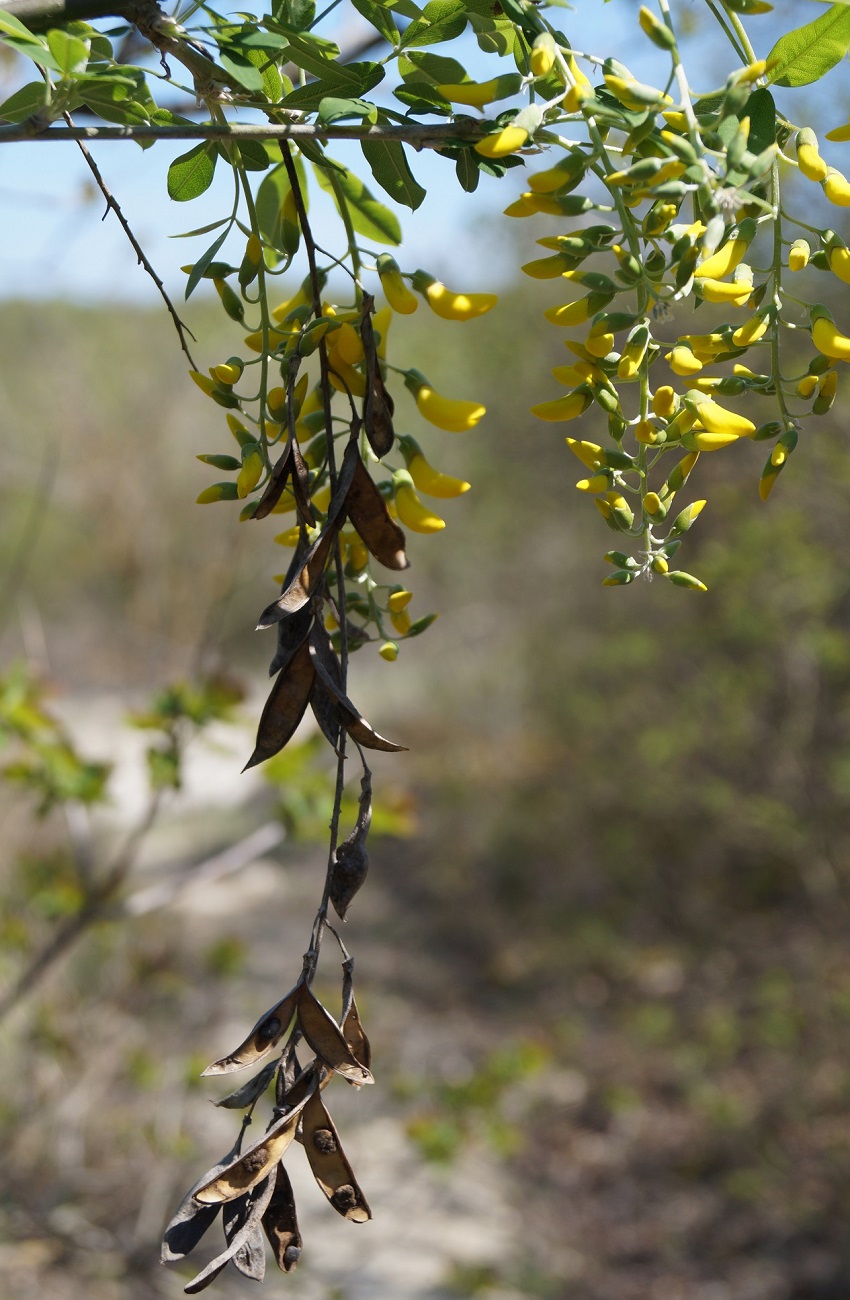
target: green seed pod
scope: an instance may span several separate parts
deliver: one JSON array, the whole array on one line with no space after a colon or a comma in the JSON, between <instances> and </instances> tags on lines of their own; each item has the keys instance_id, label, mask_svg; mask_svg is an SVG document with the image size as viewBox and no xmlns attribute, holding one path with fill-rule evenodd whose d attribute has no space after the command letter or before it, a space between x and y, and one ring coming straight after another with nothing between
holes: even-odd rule
<instances>
[{"instance_id":1,"label":"green seed pod","mask_svg":"<svg viewBox=\"0 0 850 1300\"><path fill-rule=\"evenodd\" d=\"M704 507L706 503L704 500L695 502L680 512L673 522L670 532L670 536L678 536L689 531Z\"/></svg>"},{"instance_id":2,"label":"green seed pod","mask_svg":"<svg viewBox=\"0 0 850 1300\"><path fill-rule=\"evenodd\" d=\"M234 482L215 483L203 490L196 499L197 504L207 504L225 500L237 500L237 488Z\"/></svg>"},{"instance_id":3,"label":"green seed pod","mask_svg":"<svg viewBox=\"0 0 850 1300\"><path fill-rule=\"evenodd\" d=\"M239 296L231 286L224 280L216 277L213 281L225 311L230 318L241 323L244 319L244 304Z\"/></svg>"},{"instance_id":4,"label":"green seed pod","mask_svg":"<svg viewBox=\"0 0 850 1300\"><path fill-rule=\"evenodd\" d=\"M242 462L233 456L225 454L200 454L195 457L200 461L210 465L223 471L227 471L240 470Z\"/></svg>"},{"instance_id":5,"label":"green seed pod","mask_svg":"<svg viewBox=\"0 0 850 1300\"><path fill-rule=\"evenodd\" d=\"M657 18L655 14L645 6L641 6L639 13L639 23L642 30L658 48L668 51L676 50L676 40L674 32L665 24Z\"/></svg>"},{"instance_id":6,"label":"green seed pod","mask_svg":"<svg viewBox=\"0 0 850 1300\"><path fill-rule=\"evenodd\" d=\"M683 571L669 571L664 576L670 580L674 585L686 588L704 591L707 591L707 586L694 576Z\"/></svg>"}]
</instances>

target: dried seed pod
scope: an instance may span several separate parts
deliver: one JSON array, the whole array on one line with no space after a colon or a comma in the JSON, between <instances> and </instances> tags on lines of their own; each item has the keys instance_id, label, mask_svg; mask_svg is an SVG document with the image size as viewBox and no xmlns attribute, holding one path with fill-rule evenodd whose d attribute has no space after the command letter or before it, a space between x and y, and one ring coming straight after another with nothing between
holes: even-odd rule
<instances>
[{"instance_id":1,"label":"dried seed pod","mask_svg":"<svg viewBox=\"0 0 850 1300\"><path fill-rule=\"evenodd\" d=\"M340 1143L337 1132L320 1096L316 1091L305 1105L302 1121L302 1129L305 1151L314 1176L319 1186L338 1213L353 1222L366 1222L373 1216Z\"/></svg>"},{"instance_id":2,"label":"dried seed pod","mask_svg":"<svg viewBox=\"0 0 850 1300\"><path fill-rule=\"evenodd\" d=\"M330 900L341 920L345 920L350 903L365 881L368 871L369 863L366 842L371 821L371 777L367 772L362 779L358 818L353 831L336 849L331 874L329 893Z\"/></svg>"},{"instance_id":3,"label":"dried seed pod","mask_svg":"<svg viewBox=\"0 0 850 1300\"><path fill-rule=\"evenodd\" d=\"M328 742L334 750L338 751L340 735L342 729L338 710L335 699L328 692L320 678L316 677L310 699L310 705L320 729Z\"/></svg>"},{"instance_id":4,"label":"dried seed pod","mask_svg":"<svg viewBox=\"0 0 850 1300\"><path fill-rule=\"evenodd\" d=\"M268 1087L278 1067L278 1061L271 1061L253 1078L232 1093L215 1103L216 1107L232 1109L243 1109L254 1104Z\"/></svg>"},{"instance_id":5,"label":"dried seed pod","mask_svg":"<svg viewBox=\"0 0 850 1300\"><path fill-rule=\"evenodd\" d=\"M262 1219L262 1226L271 1245L279 1268L283 1271L288 1272L295 1268L301 1253L302 1241L298 1226L294 1196L290 1180L285 1167L281 1164L278 1168L277 1179L273 1195Z\"/></svg>"},{"instance_id":6,"label":"dried seed pod","mask_svg":"<svg viewBox=\"0 0 850 1300\"><path fill-rule=\"evenodd\" d=\"M305 1039L313 1049L320 1061L331 1070L358 1084L373 1083L373 1078L369 1070L354 1056L341 1031L333 1018L319 1002L305 983L300 990L298 1008L299 1024Z\"/></svg>"},{"instance_id":7,"label":"dried seed pod","mask_svg":"<svg viewBox=\"0 0 850 1300\"><path fill-rule=\"evenodd\" d=\"M161 1263L177 1262L190 1254L218 1216L220 1205L204 1205L195 1201L193 1192L189 1192L181 1203L164 1232L161 1250ZM226 1160L209 1173L214 1174L226 1167Z\"/></svg>"},{"instance_id":8,"label":"dried seed pod","mask_svg":"<svg viewBox=\"0 0 850 1300\"><path fill-rule=\"evenodd\" d=\"M266 628L302 608L321 584L336 537L338 526L357 467L362 465L357 447L356 439L352 439L346 447L337 478L336 489L328 507L325 528L303 555L300 568L290 575L280 596L262 612L257 625L258 629Z\"/></svg>"},{"instance_id":9,"label":"dried seed pod","mask_svg":"<svg viewBox=\"0 0 850 1300\"><path fill-rule=\"evenodd\" d=\"M302 1110L316 1085L314 1075L311 1091L289 1111L272 1125L262 1138L221 1172L218 1176L202 1186L195 1192L195 1199L204 1205L228 1202L252 1189L266 1177L282 1157L294 1138Z\"/></svg>"},{"instance_id":10,"label":"dried seed pod","mask_svg":"<svg viewBox=\"0 0 850 1300\"><path fill-rule=\"evenodd\" d=\"M330 558L337 533L336 525L329 522L305 553L302 566L277 599L265 608L258 619L257 630L262 630L295 613L304 607L321 584Z\"/></svg>"},{"instance_id":11,"label":"dried seed pod","mask_svg":"<svg viewBox=\"0 0 850 1300\"><path fill-rule=\"evenodd\" d=\"M236 1256L256 1233L256 1227L260 1223L273 1194L275 1183L275 1175L273 1170L255 1189L251 1198L246 1198L247 1208L243 1224L234 1233L225 1250L207 1265L183 1290L188 1294L195 1294L205 1289L218 1275L229 1261Z\"/></svg>"},{"instance_id":12,"label":"dried seed pod","mask_svg":"<svg viewBox=\"0 0 850 1300\"><path fill-rule=\"evenodd\" d=\"M233 1072L254 1064L269 1053L285 1033L297 1011L301 987L300 982L282 999L259 1019L242 1044L231 1054L214 1062L203 1071L202 1077Z\"/></svg>"},{"instance_id":13,"label":"dried seed pod","mask_svg":"<svg viewBox=\"0 0 850 1300\"><path fill-rule=\"evenodd\" d=\"M273 676L288 664L295 652L304 641L309 633L314 614L308 604L289 618L281 620L277 623L277 649L269 669L269 676Z\"/></svg>"},{"instance_id":14,"label":"dried seed pod","mask_svg":"<svg viewBox=\"0 0 850 1300\"><path fill-rule=\"evenodd\" d=\"M361 312L360 335L363 345L366 374L366 389L363 406L363 418L365 431L372 450L379 459L387 455L392 448L395 436L392 420L394 409L393 399L385 386L381 372L374 336L371 317L374 310L374 297L364 293Z\"/></svg>"},{"instance_id":15,"label":"dried seed pod","mask_svg":"<svg viewBox=\"0 0 850 1300\"><path fill-rule=\"evenodd\" d=\"M405 552L405 535L389 514L386 503L368 471L358 456L346 502L346 512L352 524L369 550L385 567L395 570L403 570L410 566Z\"/></svg>"},{"instance_id":16,"label":"dried seed pod","mask_svg":"<svg viewBox=\"0 0 850 1300\"><path fill-rule=\"evenodd\" d=\"M288 663L279 673L263 711L258 728L255 748L243 771L247 770L279 752L293 736L306 710L313 686L315 672L309 650L308 643L304 640L295 652Z\"/></svg>"},{"instance_id":17,"label":"dried seed pod","mask_svg":"<svg viewBox=\"0 0 850 1300\"><path fill-rule=\"evenodd\" d=\"M380 736L362 716L342 690L340 667L326 631L317 620L313 625L308 643L311 659L317 677L335 702L340 723L358 744L364 747L389 752L399 752L407 749Z\"/></svg>"},{"instance_id":18,"label":"dried seed pod","mask_svg":"<svg viewBox=\"0 0 850 1300\"><path fill-rule=\"evenodd\" d=\"M369 1070L371 1065L371 1047L362 1025L356 1003L353 994L342 1024L342 1034L349 1048L358 1061L362 1063Z\"/></svg>"},{"instance_id":19,"label":"dried seed pod","mask_svg":"<svg viewBox=\"0 0 850 1300\"><path fill-rule=\"evenodd\" d=\"M252 1280L262 1282L265 1275L265 1254L262 1224L260 1219L250 1214L251 1199L246 1196L223 1206L223 1224L226 1241L230 1244L236 1234L250 1222L250 1228L244 1240L232 1257L232 1262L240 1273Z\"/></svg>"}]
</instances>

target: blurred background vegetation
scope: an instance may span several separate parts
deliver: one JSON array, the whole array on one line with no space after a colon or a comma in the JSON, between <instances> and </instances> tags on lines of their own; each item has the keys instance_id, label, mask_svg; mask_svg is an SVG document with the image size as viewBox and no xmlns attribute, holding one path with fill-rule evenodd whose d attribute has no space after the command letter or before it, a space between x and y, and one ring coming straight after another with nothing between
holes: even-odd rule
<instances>
[{"instance_id":1,"label":"blurred background vegetation","mask_svg":"<svg viewBox=\"0 0 850 1300\"><path fill-rule=\"evenodd\" d=\"M558 333L540 330L541 286L515 286L492 315L468 326L396 321L390 355L424 370L444 392L488 400L489 417L472 435L423 434L432 462L472 480L473 492L446 506L447 530L413 547L414 617L439 608L441 620L388 666L368 646L353 658L356 698L375 726L411 746L409 755L381 757L375 779L383 814L370 877L346 927L376 1053L377 1088L336 1103L377 1221L359 1230L308 1204L303 1266L266 1286L302 1297L459 1296L650 1300L827 1300L850 1296L850 747L850 586L847 533L850 474L842 401L803 442L766 506L755 491L765 447L748 444L701 461L689 498L709 496L684 565L708 582L705 596L657 583L602 590L607 531L573 485L581 473L557 429L532 424L527 406L544 398L539 377L565 357ZM2 793L2 983L6 988L91 897L90 887L150 812L144 748L154 745L156 819L131 869L0 1029L0 1283L16 1300L178 1296L185 1278L159 1270L156 1241L182 1190L231 1144L234 1118L208 1106L198 1073L293 982L323 874L324 762L309 741L266 779L237 775L249 752L271 645L249 631L272 591L278 521L242 525L229 505L193 506L210 473L193 456L228 449L226 428L189 381L164 312L8 302L0 322L6 451L0 493L0 598L4 763L18 761L26 675L42 685L31 701L64 721L45 771L14 767ZM282 845L231 875L192 877L197 866L267 821L285 826ZM229 355L228 323L204 303L192 314L205 366ZM186 745L185 792L173 791L167 757ZM163 698L167 684L206 681L205 706L190 692ZM34 815L62 779L72 797ZM241 1296L247 1283L224 1275L218 1292ZM398 426L419 435L407 400ZM165 886L160 906L143 902L151 885ZM147 733L120 719L147 712Z\"/></svg>"}]
</instances>

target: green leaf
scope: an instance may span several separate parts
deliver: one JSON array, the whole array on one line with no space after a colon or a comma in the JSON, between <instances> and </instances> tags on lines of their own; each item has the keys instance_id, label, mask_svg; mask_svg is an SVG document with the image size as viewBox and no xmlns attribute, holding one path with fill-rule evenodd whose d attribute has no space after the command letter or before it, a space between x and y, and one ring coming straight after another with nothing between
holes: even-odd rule
<instances>
[{"instance_id":1,"label":"green leaf","mask_svg":"<svg viewBox=\"0 0 850 1300\"><path fill-rule=\"evenodd\" d=\"M0 120L17 123L25 120L45 107L47 100L47 87L44 81L29 83L22 87L0 105Z\"/></svg>"},{"instance_id":2,"label":"green leaf","mask_svg":"<svg viewBox=\"0 0 850 1300\"><path fill-rule=\"evenodd\" d=\"M79 92L81 101L100 117L107 121L122 125L141 125L149 122L149 114L144 107L128 97L126 90L122 95L118 86L111 90L108 85L95 85L81 87Z\"/></svg>"},{"instance_id":3,"label":"green leaf","mask_svg":"<svg viewBox=\"0 0 850 1300\"><path fill-rule=\"evenodd\" d=\"M336 171L333 184L322 168L315 168L319 185L332 195L339 206L334 185L338 186L348 205L354 230L368 239L397 245L401 243L401 230L398 220L393 213L377 201L358 177L335 162Z\"/></svg>"},{"instance_id":4,"label":"green leaf","mask_svg":"<svg viewBox=\"0 0 850 1300\"><path fill-rule=\"evenodd\" d=\"M456 162L456 174L461 187L467 192L474 192L478 186L481 170L476 160L480 157L470 147L458 151Z\"/></svg>"},{"instance_id":5,"label":"green leaf","mask_svg":"<svg viewBox=\"0 0 850 1300\"><path fill-rule=\"evenodd\" d=\"M252 171L267 171L270 164L269 156L263 144L259 141L247 140L239 140L238 145L239 153L246 169Z\"/></svg>"},{"instance_id":6,"label":"green leaf","mask_svg":"<svg viewBox=\"0 0 850 1300\"><path fill-rule=\"evenodd\" d=\"M231 48L219 50L219 59L222 66L237 82L247 90L257 93L263 93L263 79L260 71L248 58Z\"/></svg>"},{"instance_id":7,"label":"green leaf","mask_svg":"<svg viewBox=\"0 0 850 1300\"><path fill-rule=\"evenodd\" d=\"M342 121L348 119L367 119L373 122L377 119L377 110L375 105L360 99L351 99L326 96L320 103L317 121L322 124L328 125L336 121Z\"/></svg>"},{"instance_id":8,"label":"green leaf","mask_svg":"<svg viewBox=\"0 0 850 1300\"><path fill-rule=\"evenodd\" d=\"M230 217L225 217L202 227L186 232L182 232L169 236L171 238L184 238L200 236L219 228L224 225L228 225L230 221Z\"/></svg>"},{"instance_id":9,"label":"green leaf","mask_svg":"<svg viewBox=\"0 0 850 1300\"><path fill-rule=\"evenodd\" d=\"M844 4L832 4L826 12L813 21L782 36L767 56L768 65L775 60L777 65L769 69L767 76L770 82L779 86L798 87L816 82L843 59L850 46L850 8Z\"/></svg>"},{"instance_id":10,"label":"green leaf","mask_svg":"<svg viewBox=\"0 0 850 1300\"><path fill-rule=\"evenodd\" d=\"M184 298L188 299L202 278L224 242L230 230L230 222L227 227L208 249L204 252L194 265L188 277Z\"/></svg>"},{"instance_id":11,"label":"green leaf","mask_svg":"<svg viewBox=\"0 0 850 1300\"><path fill-rule=\"evenodd\" d=\"M403 145L397 141L382 141L362 140L361 148L376 181L396 202L415 210L420 206L426 195L426 191L416 181L409 168Z\"/></svg>"},{"instance_id":12,"label":"green leaf","mask_svg":"<svg viewBox=\"0 0 850 1300\"><path fill-rule=\"evenodd\" d=\"M287 39L277 33L264 31L251 27L246 27L239 33L229 36L226 43L228 47L237 48L243 51L253 50L266 51L279 51L285 49L288 43Z\"/></svg>"},{"instance_id":13,"label":"green leaf","mask_svg":"<svg viewBox=\"0 0 850 1300\"><path fill-rule=\"evenodd\" d=\"M393 48L397 45L399 38L399 32L387 8L376 0L352 0L353 6L375 29Z\"/></svg>"},{"instance_id":14,"label":"green leaf","mask_svg":"<svg viewBox=\"0 0 850 1300\"><path fill-rule=\"evenodd\" d=\"M292 190L285 165L281 163L270 171L259 187L255 202L259 231L265 243L280 254L291 257L297 250L300 236L298 226L284 216L286 201ZM306 202L306 186L302 184L301 190Z\"/></svg>"},{"instance_id":15,"label":"green leaf","mask_svg":"<svg viewBox=\"0 0 850 1300\"><path fill-rule=\"evenodd\" d=\"M439 44L454 39L464 31L467 21L467 15L463 0L429 0L422 10L422 16L412 22L402 35L400 48L406 48Z\"/></svg>"},{"instance_id":16,"label":"green leaf","mask_svg":"<svg viewBox=\"0 0 850 1300\"><path fill-rule=\"evenodd\" d=\"M333 42L313 33L299 32L282 24L273 24L274 28L287 38L287 50L286 57L297 66L319 78L333 76L344 81L346 66L335 62L339 56L339 47Z\"/></svg>"},{"instance_id":17,"label":"green leaf","mask_svg":"<svg viewBox=\"0 0 850 1300\"><path fill-rule=\"evenodd\" d=\"M433 85L442 84L452 85L461 83L469 79L469 75L465 67L455 59L427 52L412 50L406 55L401 56L398 61L399 72L407 83L423 80Z\"/></svg>"},{"instance_id":18,"label":"green leaf","mask_svg":"<svg viewBox=\"0 0 850 1300\"><path fill-rule=\"evenodd\" d=\"M367 93L384 79L384 70L379 64L372 62L351 63L342 67L338 65L328 66L326 70L328 75L304 86L298 87L283 98L282 107L299 109L305 111L317 110L324 98L358 98Z\"/></svg>"},{"instance_id":19,"label":"green leaf","mask_svg":"<svg viewBox=\"0 0 850 1300\"><path fill-rule=\"evenodd\" d=\"M167 190L170 198L179 202L192 200L207 190L211 184L214 177L216 152L208 143L200 143L185 154L181 155L170 164L167 176Z\"/></svg>"},{"instance_id":20,"label":"green leaf","mask_svg":"<svg viewBox=\"0 0 850 1300\"><path fill-rule=\"evenodd\" d=\"M758 87L750 96L744 109L744 114L750 118L750 130L747 147L752 153L759 154L776 140L776 109L772 95L766 87Z\"/></svg>"},{"instance_id":21,"label":"green leaf","mask_svg":"<svg viewBox=\"0 0 850 1300\"><path fill-rule=\"evenodd\" d=\"M88 41L81 40L60 29L52 29L47 34L48 46L56 62L57 67L63 79L70 79L84 72L88 62L90 46Z\"/></svg>"},{"instance_id":22,"label":"green leaf","mask_svg":"<svg viewBox=\"0 0 850 1300\"><path fill-rule=\"evenodd\" d=\"M43 44L42 39L33 34L23 23L12 14L0 8L0 32L17 37L34 44Z\"/></svg>"},{"instance_id":23,"label":"green leaf","mask_svg":"<svg viewBox=\"0 0 850 1300\"><path fill-rule=\"evenodd\" d=\"M393 94L402 103L408 106L417 113L438 113L448 117L452 115L453 110L451 104L430 83L423 81L413 81L394 89Z\"/></svg>"},{"instance_id":24,"label":"green leaf","mask_svg":"<svg viewBox=\"0 0 850 1300\"><path fill-rule=\"evenodd\" d=\"M307 31L312 27L315 17L315 3L311 0L280 0L273 7L275 19L280 23L284 23L296 31L301 32Z\"/></svg>"}]
</instances>

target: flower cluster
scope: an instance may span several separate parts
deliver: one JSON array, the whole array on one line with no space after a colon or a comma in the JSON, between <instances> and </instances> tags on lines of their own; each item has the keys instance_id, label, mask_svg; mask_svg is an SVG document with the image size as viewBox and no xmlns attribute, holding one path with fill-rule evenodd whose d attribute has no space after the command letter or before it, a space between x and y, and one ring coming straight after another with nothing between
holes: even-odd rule
<instances>
[{"instance_id":1,"label":"flower cluster","mask_svg":"<svg viewBox=\"0 0 850 1300\"><path fill-rule=\"evenodd\" d=\"M765 500L795 447L806 416L826 414L835 400L840 363L850 360L850 340L824 305L789 292L786 273L818 268L850 283L850 250L835 230L818 230L789 213L784 181L790 168L821 187L827 200L838 208L850 205L850 186L842 174L822 160L813 130L796 128L778 114L768 83L772 60L755 60L730 75L723 87L697 98L686 87L673 28L642 7L638 16L642 33L670 54L677 101L665 90L640 82L617 59L604 60L601 83L594 87L581 66L585 58L552 34L539 63L560 80L560 99L551 99L545 122L551 142L556 123L570 121L571 137L557 137L560 156L552 166L528 174L526 190L505 211L514 219L542 215L589 222L537 240L547 253L522 267L534 279L556 281L568 289L544 314L550 325L569 331L564 343L570 356L551 373L567 392L532 406L533 415L548 422L605 421L610 444L569 436L566 442L589 472L575 486L592 497L609 528L637 544L635 556L613 549L605 557L615 568L605 585L627 585L640 576L664 575L672 584L705 590L700 579L669 564L705 502L674 508L702 453L721 450L744 438L773 443L758 486ZM504 129L483 142L490 153L522 146ZM688 304L702 308L703 329L677 324ZM811 349L806 360L785 341L808 334ZM744 402L760 415L754 420L737 408ZM574 139L576 125L583 127L586 141Z\"/></svg>"}]
</instances>

